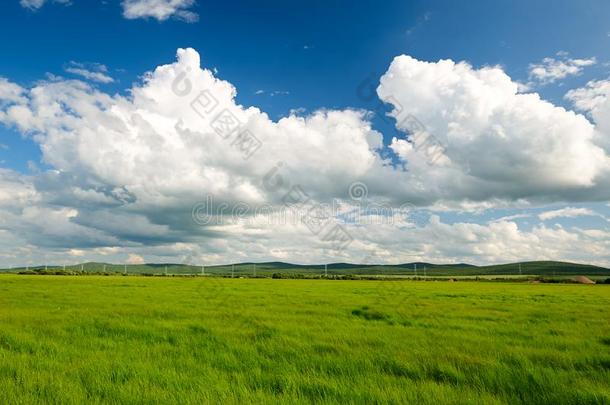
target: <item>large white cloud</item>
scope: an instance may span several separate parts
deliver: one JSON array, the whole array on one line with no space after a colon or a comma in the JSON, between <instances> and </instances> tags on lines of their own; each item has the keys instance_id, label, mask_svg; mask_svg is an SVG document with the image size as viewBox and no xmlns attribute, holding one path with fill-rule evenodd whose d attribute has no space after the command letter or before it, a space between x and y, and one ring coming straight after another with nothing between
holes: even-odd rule
<instances>
[{"instance_id":1,"label":"large white cloud","mask_svg":"<svg viewBox=\"0 0 610 405\"><path fill-rule=\"evenodd\" d=\"M386 262L422 260L481 262L511 260L529 250L534 258L580 259L588 251L576 247L583 242L600 253L607 244L606 233L539 227L526 232L508 220L483 225L472 223L448 224L436 217L417 225L395 213L380 215L377 222L359 225L336 218L352 235L355 241L343 251L329 250L323 238L301 222L270 222L269 217L286 208L285 197L296 186L316 203L343 199L343 213L356 209L347 189L356 180L368 185L368 203L394 208L404 203L439 206L478 207L569 200L600 200L610 193L600 186L608 177L608 157L598 141L598 127L582 115L552 105L535 94L518 94L517 85L500 68L475 69L468 64L449 61L427 63L405 56L396 58L380 81L379 98L393 106L399 129L406 132L424 128L432 137L415 132L390 144L400 162L399 168L381 155L382 135L372 128L367 112L356 110L322 110L303 117L296 114L274 121L257 108L237 105L235 88L200 66L199 54L192 49L180 49L176 63L159 66L124 96L107 94L79 80L49 79L26 89L5 79L0 79L0 122L14 127L40 145L43 160L52 169L26 176L5 170L0 178L0 225L8 246L21 246L31 252L42 246L51 256L65 254L82 261L83 254L96 259L131 254L151 259L170 258L220 262L241 259L277 259L305 262L328 260L360 261L367 257ZM191 217L193 206L211 196L213 213L247 204L250 209L265 208L270 214L252 216L246 223L223 220L217 223L194 222ZM608 259L598 252L596 261Z\"/></svg>"},{"instance_id":2,"label":"large white cloud","mask_svg":"<svg viewBox=\"0 0 610 405\"><path fill-rule=\"evenodd\" d=\"M601 179L608 176L609 160L604 150L595 143L595 127L585 117L542 100L538 94L520 94L516 83L498 67L486 67L475 69L467 63L442 60L436 63L423 62L404 55L394 59L389 69L382 78L378 91L380 98L394 106L393 114L400 129L413 132L411 139L394 139L390 146L406 163L412 175L430 183L441 194L486 200L495 197L505 199L571 198L595 187ZM436 144L443 146L430 153L427 148Z\"/></svg>"},{"instance_id":3,"label":"large white cloud","mask_svg":"<svg viewBox=\"0 0 610 405\"><path fill-rule=\"evenodd\" d=\"M258 109L239 106L234 101L236 90L229 83L216 79L211 72L200 68L199 56L193 49L179 50L177 63L160 67L146 75L143 85L132 88L129 97L110 96L80 81L60 80L41 82L27 90L7 81L2 82L2 120L30 136L40 145L44 161L55 169L36 176L33 180L43 204L67 208L54 215L47 211L23 210L23 224L42 214L94 230L88 239L79 234L80 241L102 246L113 238L133 242L161 243L170 240L187 240L194 234L207 232L196 228L190 219L191 206L211 194L220 206L224 203L281 206L283 198L291 186L298 186L314 199L327 200L338 194L346 195L350 182L367 172L376 162L375 148L381 146L381 135L373 131L362 110L320 111L306 117L290 116L274 122ZM30 233L31 241L38 241L41 233L37 226L21 227L21 231ZM236 120L230 134L217 124L227 116ZM260 148L243 148L244 134L255 138ZM276 167L281 167L282 184L266 175ZM19 223L19 218L11 215L13 226ZM206 100L212 104L203 107Z\"/></svg>"},{"instance_id":4,"label":"large white cloud","mask_svg":"<svg viewBox=\"0 0 610 405\"><path fill-rule=\"evenodd\" d=\"M11 95L13 101L5 110L5 121L32 135L40 145L46 162L62 172L75 173L100 182L109 187L125 187L142 204L171 204L177 199L199 197L205 193L235 200L266 202L281 197L262 188L263 176L279 162L283 163L284 177L315 194L334 194L339 183L344 190L351 181L369 170L377 160L373 148L381 146L381 135L372 129L363 112L351 110L339 111L320 111L306 117L290 116L275 122L255 107L245 108L234 103L235 89L227 82L216 79L210 71L199 68L199 55L192 49L179 51L178 63L159 67L146 76L144 85L131 89L131 97L109 96L80 81L43 82L28 91L28 101L24 104ZM241 133L253 135L261 144L255 155L248 159L239 142ZM236 132L226 138L214 128L224 115L235 118ZM207 96L215 108L208 115L202 106ZM188 86L188 94L181 93L180 86Z\"/></svg>"}]
</instances>

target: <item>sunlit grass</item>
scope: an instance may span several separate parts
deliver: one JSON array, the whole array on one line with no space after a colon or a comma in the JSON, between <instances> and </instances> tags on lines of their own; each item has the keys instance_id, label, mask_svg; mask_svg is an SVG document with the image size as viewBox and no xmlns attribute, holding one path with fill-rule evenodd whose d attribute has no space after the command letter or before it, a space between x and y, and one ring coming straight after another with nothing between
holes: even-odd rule
<instances>
[{"instance_id":1,"label":"sunlit grass","mask_svg":"<svg viewBox=\"0 0 610 405\"><path fill-rule=\"evenodd\" d=\"M251 402L310 403L507 403L610 403L610 285L540 285L509 283L383 281L349 281L186 278L5 276L0 276L0 403L246 403Z\"/></svg>"}]
</instances>

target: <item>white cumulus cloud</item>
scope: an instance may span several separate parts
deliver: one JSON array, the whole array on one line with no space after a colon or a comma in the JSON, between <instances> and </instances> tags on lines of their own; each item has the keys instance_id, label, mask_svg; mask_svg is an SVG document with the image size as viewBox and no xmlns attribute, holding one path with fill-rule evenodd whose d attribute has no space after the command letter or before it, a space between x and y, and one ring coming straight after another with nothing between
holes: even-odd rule
<instances>
[{"instance_id":1,"label":"white cumulus cloud","mask_svg":"<svg viewBox=\"0 0 610 405\"><path fill-rule=\"evenodd\" d=\"M14 264L24 257L48 254L50 259L76 248L88 257L126 260L130 253L154 261L167 260L202 262L284 258L304 262L362 260L365 254L385 262L417 260L491 262L527 257L577 260L591 254L598 262L608 261L608 241L602 228L598 232L540 227L525 232L509 217L483 225L474 223L445 223L436 215L422 221L408 221L397 214L377 216L380 223L342 223L354 237L354 243L341 252L330 253L326 242L303 223L270 221L286 204L288 193L298 187L314 204L340 201L345 212L362 210L348 196L349 185L356 181L366 184L367 203L395 209L404 203L434 207L489 207L529 203L609 199L608 156L598 140L601 135L597 114L603 115L603 103L585 103L587 89L572 98L588 105L591 118L556 106L533 94L518 94L518 85L498 67L475 68L464 62L424 62L405 55L396 58L381 79L378 96L392 106L400 133L388 146L400 163L386 157L381 133L373 129L369 112L351 109L296 112L275 121L257 107L237 104L237 88L201 66L200 56L194 49L179 49L176 62L160 66L144 75L144 80L122 94L109 94L83 81L58 79L40 81L28 88L0 78L0 122L17 129L39 145L47 170L27 175L0 170L0 258ZM224 210L226 218L216 223L192 220L193 207L213 195L212 211ZM261 215L246 214L248 221L228 221L225 213L245 206L263 211ZM256 149L243 148L245 138L255 142Z\"/></svg>"},{"instance_id":2,"label":"white cumulus cloud","mask_svg":"<svg viewBox=\"0 0 610 405\"><path fill-rule=\"evenodd\" d=\"M467 63L442 60L435 63L420 61L409 56L403 55L394 59L377 90L380 98L394 107L391 114L397 121L398 129L411 133L409 138L395 137L390 146L404 162L410 182L417 185L422 194L427 192L473 200L510 199L535 199L562 195L569 200L589 189L595 189L608 175L610 161L604 150L596 142L595 125L584 116L554 105L540 98L538 94L520 94L516 83L498 67L484 67L477 70Z\"/></svg>"}]
</instances>

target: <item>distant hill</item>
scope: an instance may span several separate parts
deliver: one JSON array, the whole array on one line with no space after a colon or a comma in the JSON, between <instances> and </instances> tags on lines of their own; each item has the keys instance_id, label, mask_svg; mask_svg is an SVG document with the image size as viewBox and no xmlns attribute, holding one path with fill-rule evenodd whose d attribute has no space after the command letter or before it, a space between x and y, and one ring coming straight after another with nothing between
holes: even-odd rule
<instances>
[{"instance_id":1,"label":"distant hill","mask_svg":"<svg viewBox=\"0 0 610 405\"><path fill-rule=\"evenodd\" d=\"M421 276L425 274L429 276L469 276L502 275L564 276L573 275L610 275L610 269L592 265L552 261L534 261L485 266L477 266L463 263L455 264L438 264L422 262L407 263L392 265L382 265L339 263L327 264L328 275L364 275ZM237 276L253 276L255 271L257 276L270 276L276 273L299 274L307 275L324 274L325 270L325 265L312 265L294 264L282 262L242 263L203 267L194 265L155 263L136 265L129 265L90 262L66 267L66 272L78 272L83 271L87 273L122 273L126 271L130 274L164 274L167 270L167 274L200 274L229 276L233 274ZM0 271L17 273L27 271L40 272L45 270L49 272L63 272L63 266L53 265L24 268L5 269Z\"/></svg>"}]
</instances>

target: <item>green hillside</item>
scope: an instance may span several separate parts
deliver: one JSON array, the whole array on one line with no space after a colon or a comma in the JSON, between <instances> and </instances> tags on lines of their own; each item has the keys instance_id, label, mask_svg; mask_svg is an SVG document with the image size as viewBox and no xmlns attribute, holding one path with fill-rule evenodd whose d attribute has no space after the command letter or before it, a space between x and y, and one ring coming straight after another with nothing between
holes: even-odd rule
<instances>
[{"instance_id":1,"label":"green hillside","mask_svg":"<svg viewBox=\"0 0 610 405\"><path fill-rule=\"evenodd\" d=\"M549 261L534 261L486 266L477 266L466 264L438 264L419 262L394 265L373 265L340 263L328 264L326 270L329 275L380 276L481 276L504 275L553 276L587 275L596 276L610 276L610 269L591 265ZM2 272L39 274L44 273L63 273L110 274L119 273L153 275L202 275L234 277L270 277L275 274L312 276L325 274L325 265L302 265L280 262L267 262L265 263L245 263L203 267L194 265L174 264L157 264L125 265L101 263L86 263L64 267L60 266L41 266L25 268L16 268L1 270Z\"/></svg>"}]
</instances>

